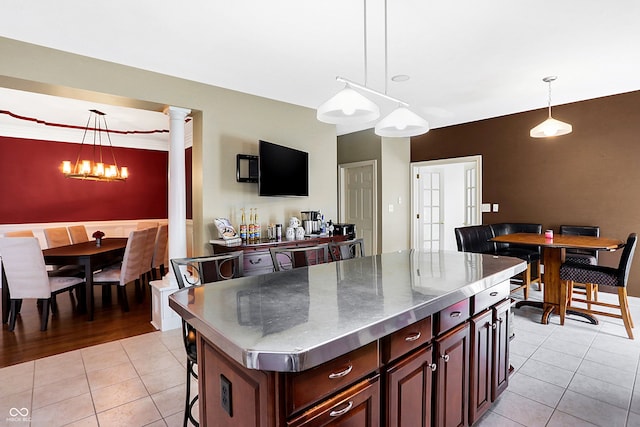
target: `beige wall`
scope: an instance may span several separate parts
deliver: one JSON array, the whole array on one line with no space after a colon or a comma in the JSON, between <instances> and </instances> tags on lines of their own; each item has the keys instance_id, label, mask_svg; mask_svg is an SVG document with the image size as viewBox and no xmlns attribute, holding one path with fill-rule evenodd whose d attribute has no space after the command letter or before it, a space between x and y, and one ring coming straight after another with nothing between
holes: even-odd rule
<instances>
[{"instance_id":1,"label":"beige wall","mask_svg":"<svg viewBox=\"0 0 640 427\"><path fill-rule=\"evenodd\" d=\"M378 184L378 252L385 252L406 249L410 247L410 145L409 138L382 138L376 135L373 129L348 134L338 137L338 164L350 163L367 160L376 160L378 168L377 174ZM389 212L389 204L393 204L393 212ZM398 205L398 197L402 203Z\"/></svg>"},{"instance_id":2,"label":"beige wall","mask_svg":"<svg viewBox=\"0 0 640 427\"><path fill-rule=\"evenodd\" d=\"M284 222L292 215L299 216L300 210L321 209L327 219L337 218L336 136L334 127L317 121L313 110L207 85L7 39L0 37L0 86L55 95L160 111L167 105L189 108L194 111L193 217L195 250L198 254L206 252L208 239L215 237L212 222L216 216L229 217L233 223L238 224L240 207L258 207L262 224L270 222ZM235 183L235 154L257 154L259 138L309 152L310 170L310 196L297 198L266 198L257 196L257 184Z\"/></svg>"}]
</instances>

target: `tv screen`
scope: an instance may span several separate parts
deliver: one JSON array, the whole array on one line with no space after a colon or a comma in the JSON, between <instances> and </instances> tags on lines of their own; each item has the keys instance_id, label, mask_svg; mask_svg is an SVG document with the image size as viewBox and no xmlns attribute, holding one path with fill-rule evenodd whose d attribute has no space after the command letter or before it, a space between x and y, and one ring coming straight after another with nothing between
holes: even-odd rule
<instances>
[{"instance_id":1,"label":"tv screen","mask_svg":"<svg viewBox=\"0 0 640 427\"><path fill-rule=\"evenodd\" d=\"M308 154L309 153L261 140L259 142L259 196L308 196Z\"/></svg>"}]
</instances>

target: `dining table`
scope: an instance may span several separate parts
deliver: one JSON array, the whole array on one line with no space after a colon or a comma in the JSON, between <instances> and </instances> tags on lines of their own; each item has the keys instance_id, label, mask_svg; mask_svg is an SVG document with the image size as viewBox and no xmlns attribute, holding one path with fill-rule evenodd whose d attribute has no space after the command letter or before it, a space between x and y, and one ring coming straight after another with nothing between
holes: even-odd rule
<instances>
[{"instance_id":1,"label":"dining table","mask_svg":"<svg viewBox=\"0 0 640 427\"><path fill-rule=\"evenodd\" d=\"M122 261L128 238L115 238L102 238L99 246L95 240L68 245L45 249L43 251L44 260L46 265L76 265L83 266L85 278L85 301L84 305L87 315L87 320L91 321L94 317L93 278L93 272Z\"/></svg>"},{"instance_id":2,"label":"dining table","mask_svg":"<svg viewBox=\"0 0 640 427\"><path fill-rule=\"evenodd\" d=\"M561 294L562 282L560 276L560 268L565 259L566 249L573 248L606 251L614 251L624 246L623 242L618 239L602 237L570 235L555 235L551 238L547 238L544 234L530 233L514 233L497 236L491 239L495 242L531 246L538 246L543 248L544 279L543 284L543 302L537 301L524 300L516 303L516 307L529 306L541 308L543 312L541 323L548 324L550 315L555 311L559 315L561 304L567 305L567 301L562 301ZM567 309L567 314L573 314L583 317L594 324L598 324L598 319L588 314Z\"/></svg>"}]
</instances>

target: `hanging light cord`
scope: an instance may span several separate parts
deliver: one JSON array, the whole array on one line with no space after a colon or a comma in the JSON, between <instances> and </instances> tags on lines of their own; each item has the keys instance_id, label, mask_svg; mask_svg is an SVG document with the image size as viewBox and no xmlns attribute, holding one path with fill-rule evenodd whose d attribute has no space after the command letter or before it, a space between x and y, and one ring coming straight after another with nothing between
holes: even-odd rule
<instances>
[{"instance_id":1,"label":"hanging light cord","mask_svg":"<svg viewBox=\"0 0 640 427\"><path fill-rule=\"evenodd\" d=\"M551 81L553 80L549 80L548 83L548 117L551 118Z\"/></svg>"},{"instance_id":2,"label":"hanging light cord","mask_svg":"<svg viewBox=\"0 0 640 427\"><path fill-rule=\"evenodd\" d=\"M384 54L385 72L385 76L384 93L387 94L388 92L388 36L387 13L387 0L385 0L384 3Z\"/></svg>"}]
</instances>

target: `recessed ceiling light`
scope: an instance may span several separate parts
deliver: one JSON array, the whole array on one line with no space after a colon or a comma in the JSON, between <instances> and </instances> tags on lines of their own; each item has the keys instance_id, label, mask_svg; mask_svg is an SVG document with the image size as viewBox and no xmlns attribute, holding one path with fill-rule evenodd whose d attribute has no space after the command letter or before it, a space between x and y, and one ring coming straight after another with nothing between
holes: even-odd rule
<instances>
[{"instance_id":1,"label":"recessed ceiling light","mask_svg":"<svg viewBox=\"0 0 640 427\"><path fill-rule=\"evenodd\" d=\"M406 75L400 74L392 77L391 80L395 82L401 82L408 81L410 78L410 76Z\"/></svg>"}]
</instances>

